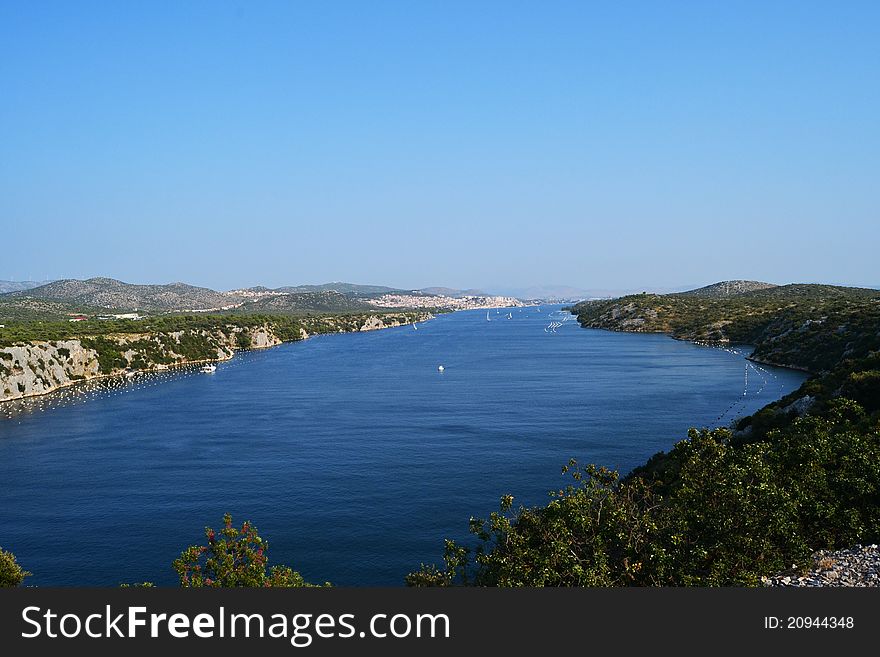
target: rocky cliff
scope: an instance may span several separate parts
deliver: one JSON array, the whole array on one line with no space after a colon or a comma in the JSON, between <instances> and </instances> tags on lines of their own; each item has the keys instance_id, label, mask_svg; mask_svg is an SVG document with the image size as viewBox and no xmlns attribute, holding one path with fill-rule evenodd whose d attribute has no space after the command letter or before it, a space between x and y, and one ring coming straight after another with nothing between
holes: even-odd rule
<instances>
[{"instance_id":1,"label":"rocky cliff","mask_svg":"<svg viewBox=\"0 0 880 657\"><path fill-rule=\"evenodd\" d=\"M210 360L228 360L236 349L246 345L250 348L263 348L280 344L281 340L266 326L245 328L231 326L211 331L201 330L177 331L165 334L121 334L53 341L25 343L0 348L0 401L44 394L65 386L96 377L118 375L130 370L163 369L170 366Z\"/></svg>"},{"instance_id":2,"label":"rocky cliff","mask_svg":"<svg viewBox=\"0 0 880 657\"><path fill-rule=\"evenodd\" d=\"M120 375L128 371L143 371L208 361L229 360L237 349L255 349L276 346L284 341L307 339L309 335L305 328L283 334L283 339L271 322L255 326L239 326L231 323L209 329L198 328L156 333L122 333L80 337L60 340L23 342L0 348L0 401L45 394L57 389L93 378ZM431 315L409 316L401 315L383 317L374 315L341 321L330 317L317 319L308 326L315 333L378 330L427 319Z\"/></svg>"}]
</instances>

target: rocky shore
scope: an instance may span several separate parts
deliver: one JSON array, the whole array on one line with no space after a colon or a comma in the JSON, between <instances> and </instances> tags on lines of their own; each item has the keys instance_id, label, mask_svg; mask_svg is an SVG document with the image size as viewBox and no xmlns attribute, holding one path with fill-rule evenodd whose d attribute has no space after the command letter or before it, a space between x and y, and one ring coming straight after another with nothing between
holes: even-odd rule
<instances>
[{"instance_id":1,"label":"rocky shore","mask_svg":"<svg viewBox=\"0 0 880 657\"><path fill-rule=\"evenodd\" d=\"M295 333L280 332L269 321L256 326L237 326L233 317L209 329L197 328L155 333L112 333L71 338L62 340L27 341L0 348L0 402L39 396L86 381L199 363L229 360L238 349L261 349L275 346L287 341L303 340L317 333L372 331L399 326L432 318L431 313L372 314L355 318L320 317L309 321L309 330L300 327Z\"/></svg>"},{"instance_id":2,"label":"rocky shore","mask_svg":"<svg viewBox=\"0 0 880 657\"><path fill-rule=\"evenodd\" d=\"M812 566L806 571L790 571L764 578L763 585L771 587L880 587L880 550L876 544L863 546L857 545L852 548L833 551L822 550L812 554Z\"/></svg>"}]
</instances>

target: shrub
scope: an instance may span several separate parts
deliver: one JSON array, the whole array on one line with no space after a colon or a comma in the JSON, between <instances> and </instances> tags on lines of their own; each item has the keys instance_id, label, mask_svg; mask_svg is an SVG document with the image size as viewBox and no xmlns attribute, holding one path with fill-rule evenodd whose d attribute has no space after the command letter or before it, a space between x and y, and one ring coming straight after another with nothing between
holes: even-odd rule
<instances>
[{"instance_id":1,"label":"shrub","mask_svg":"<svg viewBox=\"0 0 880 657\"><path fill-rule=\"evenodd\" d=\"M4 550L0 546L0 588L7 588L20 586L26 577L33 574L24 570L18 563L14 554Z\"/></svg>"},{"instance_id":2,"label":"shrub","mask_svg":"<svg viewBox=\"0 0 880 657\"><path fill-rule=\"evenodd\" d=\"M299 573L286 566L274 566L268 568L268 543L258 535L256 527L245 521L240 528L233 527L231 515L225 514L223 528L216 532L209 527L204 528L208 545L188 547L172 564L179 577L180 585L184 587L298 587L314 586L305 581Z\"/></svg>"},{"instance_id":3,"label":"shrub","mask_svg":"<svg viewBox=\"0 0 880 657\"><path fill-rule=\"evenodd\" d=\"M252 345L252 341L251 334L244 329L236 334L236 344L237 348L242 349L249 349Z\"/></svg>"}]
</instances>

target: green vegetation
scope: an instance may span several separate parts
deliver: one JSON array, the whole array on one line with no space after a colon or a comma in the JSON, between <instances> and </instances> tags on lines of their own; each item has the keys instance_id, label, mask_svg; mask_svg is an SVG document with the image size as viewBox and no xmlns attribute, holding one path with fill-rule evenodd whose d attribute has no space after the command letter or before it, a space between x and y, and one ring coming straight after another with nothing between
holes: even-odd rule
<instances>
[{"instance_id":1,"label":"green vegetation","mask_svg":"<svg viewBox=\"0 0 880 657\"><path fill-rule=\"evenodd\" d=\"M305 293L288 293L283 295L271 296L247 302L241 306L225 311L225 314L235 315L244 314L264 314L300 316L317 313L363 313L380 309L353 295L329 291L317 291Z\"/></svg>"},{"instance_id":2,"label":"green vegetation","mask_svg":"<svg viewBox=\"0 0 880 657\"><path fill-rule=\"evenodd\" d=\"M649 294L632 295L615 300L583 302L572 308L582 326L614 330L667 333L679 339L747 344L755 346L754 358L760 361L819 372L831 369L844 358L862 357L880 348L880 290L817 285L787 285L729 296L709 298L684 294L659 295Z\"/></svg>"},{"instance_id":3,"label":"green vegetation","mask_svg":"<svg viewBox=\"0 0 880 657\"><path fill-rule=\"evenodd\" d=\"M172 565L177 573L182 587L262 587L285 588L314 586L306 582L299 573L286 566L275 565L268 569L268 543L260 537L255 526L247 521L239 528L233 526L231 515L225 514L223 528L216 532L209 527L205 527L206 545L188 547Z\"/></svg>"},{"instance_id":4,"label":"green vegetation","mask_svg":"<svg viewBox=\"0 0 880 657\"><path fill-rule=\"evenodd\" d=\"M26 577L33 574L23 569L17 561L15 555L10 552L4 550L0 546L0 588L4 588L17 587L21 585Z\"/></svg>"},{"instance_id":5,"label":"green vegetation","mask_svg":"<svg viewBox=\"0 0 880 657\"><path fill-rule=\"evenodd\" d=\"M310 334L356 331L370 316L377 316L381 319L409 322L421 317L424 313L410 312L361 312L348 314L307 314L303 315L267 314L233 314L163 315L137 320L90 320L78 322L13 322L0 329L0 347L23 343L118 335L145 334L153 335L173 333L178 331L207 332L266 326L283 341L301 339L301 329Z\"/></svg>"},{"instance_id":6,"label":"green vegetation","mask_svg":"<svg viewBox=\"0 0 880 657\"><path fill-rule=\"evenodd\" d=\"M236 345L238 349L247 349L251 348L252 344L252 339L249 333L243 331L236 334Z\"/></svg>"}]
</instances>

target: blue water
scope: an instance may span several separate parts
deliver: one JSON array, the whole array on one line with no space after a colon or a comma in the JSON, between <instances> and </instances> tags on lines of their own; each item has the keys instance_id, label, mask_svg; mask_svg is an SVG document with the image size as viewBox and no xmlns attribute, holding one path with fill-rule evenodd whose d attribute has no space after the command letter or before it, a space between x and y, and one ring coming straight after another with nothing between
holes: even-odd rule
<instances>
[{"instance_id":1,"label":"blue water","mask_svg":"<svg viewBox=\"0 0 880 657\"><path fill-rule=\"evenodd\" d=\"M550 307L499 313L459 312L420 325L365 333L333 335L238 355L211 375L188 371L112 383L108 389L86 387L0 410L0 546L12 551L33 574L32 585L107 585L148 580L165 585L177 584L170 563L184 547L203 538L204 525L218 526L226 510L239 522L250 518L270 544L269 560L298 568L307 579L345 585L397 585L422 562L438 562L445 537L466 538L469 516L487 516L506 492L527 505L545 501L547 491L564 484L559 467L573 457L626 471L685 436L688 427L726 424L733 416L752 412L801 384L800 372L749 366L745 353L697 346L658 335L624 334L582 329L572 320L549 332Z\"/></svg>"}]
</instances>

